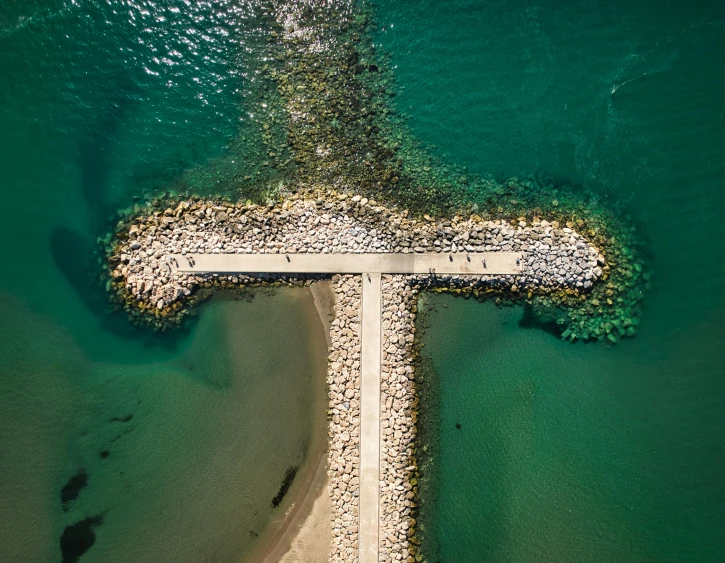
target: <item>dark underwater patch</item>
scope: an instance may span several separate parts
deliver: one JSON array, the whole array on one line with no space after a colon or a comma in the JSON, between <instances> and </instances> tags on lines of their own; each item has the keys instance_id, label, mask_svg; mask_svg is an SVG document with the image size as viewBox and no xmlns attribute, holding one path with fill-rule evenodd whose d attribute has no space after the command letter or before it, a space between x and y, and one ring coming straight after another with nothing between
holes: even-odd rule
<instances>
[{"instance_id":1,"label":"dark underwater patch","mask_svg":"<svg viewBox=\"0 0 725 563\"><path fill-rule=\"evenodd\" d=\"M272 505L274 508L278 507L287 493L291 485L295 478L298 471L298 466L292 466L287 469L279 490L276 496L272 500Z\"/></svg>"},{"instance_id":2,"label":"dark underwater patch","mask_svg":"<svg viewBox=\"0 0 725 563\"><path fill-rule=\"evenodd\" d=\"M518 323L518 327L522 329L539 329L559 339L563 331L563 327L558 324L554 321L542 321L536 318L533 309L529 306L525 306L523 314Z\"/></svg>"},{"instance_id":3,"label":"dark underwater patch","mask_svg":"<svg viewBox=\"0 0 725 563\"><path fill-rule=\"evenodd\" d=\"M103 524L103 515L97 515L80 521L65 528L60 539L60 545L62 557L62 563L76 563L94 544L96 539L94 529Z\"/></svg>"},{"instance_id":4,"label":"dark underwater patch","mask_svg":"<svg viewBox=\"0 0 725 563\"><path fill-rule=\"evenodd\" d=\"M114 443L127 434L128 434L133 430L132 428L128 428L123 432L115 436L115 437L110 440L110 443Z\"/></svg>"},{"instance_id":5,"label":"dark underwater patch","mask_svg":"<svg viewBox=\"0 0 725 563\"><path fill-rule=\"evenodd\" d=\"M81 490L87 486L88 480L88 474L81 468L79 472L70 478L61 490L61 501L64 511L68 511L69 504L77 499Z\"/></svg>"},{"instance_id":6,"label":"dark underwater patch","mask_svg":"<svg viewBox=\"0 0 725 563\"><path fill-rule=\"evenodd\" d=\"M132 413L122 417L113 417L109 419L109 422L128 422L132 420L134 416Z\"/></svg>"}]
</instances>

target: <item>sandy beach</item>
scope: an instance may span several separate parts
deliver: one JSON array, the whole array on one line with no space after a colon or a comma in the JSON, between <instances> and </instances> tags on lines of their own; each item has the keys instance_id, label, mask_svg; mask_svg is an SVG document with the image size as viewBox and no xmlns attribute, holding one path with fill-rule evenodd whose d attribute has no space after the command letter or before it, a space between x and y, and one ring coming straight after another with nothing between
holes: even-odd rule
<instances>
[{"instance_id":1,"label":"sandy beach","mask_svg":"<svg viewBox=\"0 0 725 563\"><path fill-rule=\"evenodd\" d=\"M288 510L286 521L270 545L263 553L258 560L264 563L317 563L328 559L332 540L331 517L331 503L327 488L328 484L327 467L327 450L326 445L323 451L317 449L311 453L317 460L314 475L304 483L303 490L297 490L300 497ZM317 315L323 326L328 349L330 345L330 324L333 316L334 296L330 280L313 283L309 288Z\"/></svg>"}]
</instances>

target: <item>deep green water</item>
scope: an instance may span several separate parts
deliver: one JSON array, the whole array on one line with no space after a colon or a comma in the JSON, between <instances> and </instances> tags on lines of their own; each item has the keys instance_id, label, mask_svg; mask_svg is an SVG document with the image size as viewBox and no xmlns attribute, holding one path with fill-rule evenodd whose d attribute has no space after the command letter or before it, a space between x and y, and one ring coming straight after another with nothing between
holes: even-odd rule
<instances>
[{"instance_id":1,"label":"deep green water","mask_svg":"<svg viewBox=\"0 0 725 563\"><path fill-rule=\"evenodd\" d=\"M440 420L433 423L440 434L440 454L433 473L435 506L427 505L422 517L429 560L446 562L619 561L725 561L725 247L725 8L717 2L486 2L387 2L379 8L380 42L393 53L396 76L404 88L397 101L409 114L413 132L443 155L467 165L470 171L503 177L537 174L593 187L623 203L645 239L654 275L638 337L615 347L563 343L541 330L519 328L522 309L498 310L493 306L444 297L433 298L424 349L439 379Z\"/></svg>"},{"instance_id":2,"label":"deep green water","mask_svg":"<svg viewBox=\"0 0 725 563\"><path fill-rule=\"evenodd\" d=\"M442 297L432 300L425 348L440 381L440 455L433 471L434 500L422 517L430 560L447 562L550 561L725 561L725 298L725 32L725 10L719 2L630 2L394 1L377 2L378 42L391 53L401 91L397 100L417 137L471 172L505 177L534 174L593 188L624 205L645 239L654 275L638 337L614 347L563 343L544 331L518 327L522 312ZM239 177L260 177L255 74L262 31L249 2L0 0L0 452L0 560L12 562L60 561L59 539L66 525L102 513L96 544L82 561L231 561L247 551L270 518L269 504L287 467L302 458L314 430L315 351L310 345L303 297L295 293L213 305L190 332L162 338L131 330L123 318L106 316L101 293L88 288L88 256L111 211L160 191L191 188L198 193L236 195ZM60 505L60 489L81 466L89 475L88 485L65 513Z\"/></svg>"}]
</instances>

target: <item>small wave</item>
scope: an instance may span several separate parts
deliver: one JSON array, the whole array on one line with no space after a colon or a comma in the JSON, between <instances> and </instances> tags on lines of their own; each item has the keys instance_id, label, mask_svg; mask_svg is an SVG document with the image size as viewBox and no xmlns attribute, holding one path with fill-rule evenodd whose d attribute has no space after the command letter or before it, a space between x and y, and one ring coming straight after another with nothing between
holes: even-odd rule
<instances>
[{"instance_id":1,"label":"small wave","mask_svg":"<svg viewBox=\"0 0 725 563\"><path fill-rule=\"evenodd\" d=\"M622 87L641 78L642 78L648 74L647 72L643 72L641 75L628 80L618 85L614 85L611 89L611 94L613 94Z\"/></svg>"}]
</instances>

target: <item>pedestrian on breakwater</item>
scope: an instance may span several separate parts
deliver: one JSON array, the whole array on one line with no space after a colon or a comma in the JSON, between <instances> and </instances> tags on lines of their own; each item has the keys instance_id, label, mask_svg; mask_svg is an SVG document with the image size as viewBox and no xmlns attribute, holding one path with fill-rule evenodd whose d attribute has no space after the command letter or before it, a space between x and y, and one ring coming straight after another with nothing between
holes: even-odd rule
<instances>
[{"instance_id":1,"label":"pedestrian on breakwater","mask_svg":"<svg viewBox=\"0 0 725 563\"><path fill-rule=\"evenodd\" d=\"M452 254L449 254L449 259L452 263L453 262L453 258Z\"/></svg>"},{"instance_id":2,"label":"pedestrian on breakwater","mask_svg":"<svg viewBox=\"0 0 725 563\"><path fill-rule=\"evenodd\" d=\"M290 258L287 254L286 257L287 262L291 262Z\"/></svg>"},{"instance_id":3,"label":"pedestrian on breakwater","mask_svg":"<svg viewBox=\"0 0 725 563\"><path fill-rule=\"evenodd\" d=\"M484 259L482 260L484 269L487 269L486 260Z\"/></svg>"},{"instance_id":4,"label":"pedestrian on breakwater","mask_svg":"<svg viewBox=\"0 0 725 563\"><path fill-rule=\"evenodd\" d=\"M368 281L371 282L371 278L369 274L367 276Z\"/></svg>"},{"instance_id":5,"label":"pedestrian on breakwater","mask_svg":"<svg viewBox=\"0 0 725 563\"><path fill-rule=\"evenodd\" d=\"M470 256L466 255L468 256L466 257L468 262L471 262L471 260Z\"/></svg>"}]
</instances>

